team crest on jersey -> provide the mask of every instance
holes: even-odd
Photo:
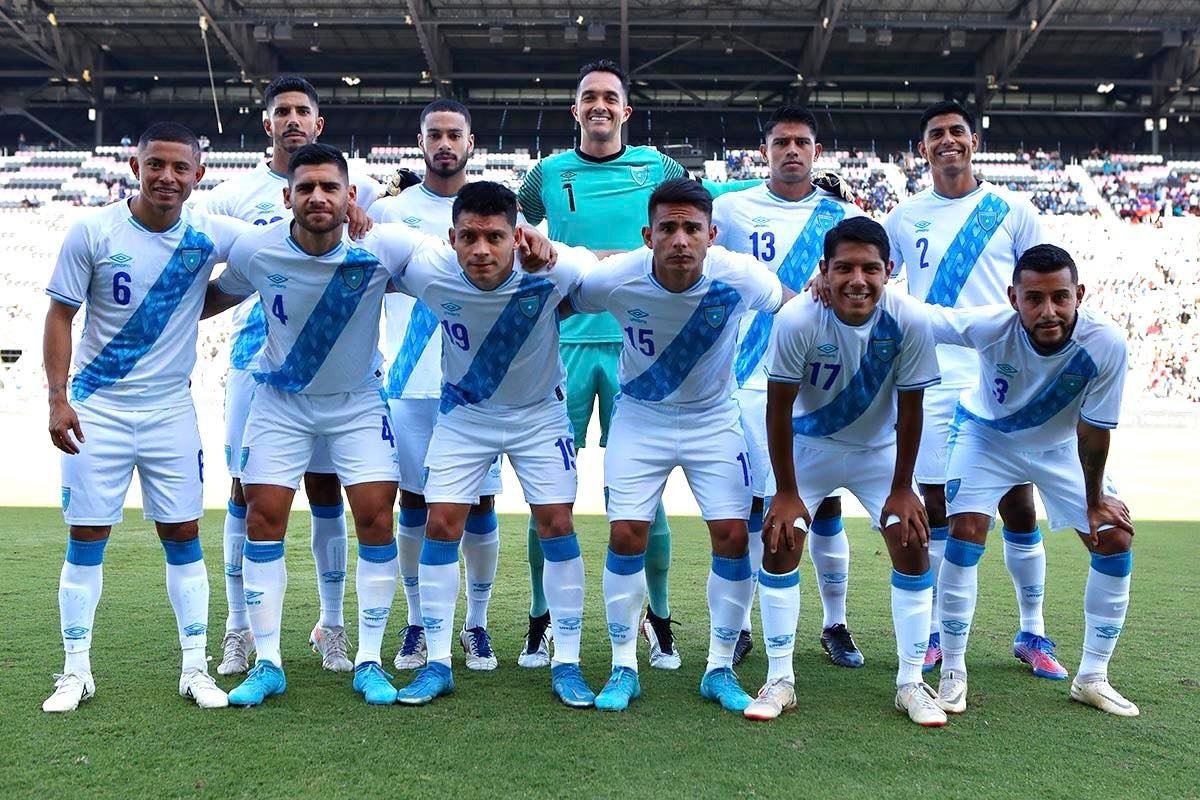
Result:
[[[343,281],[348,288],[353,291],[357,291],[362,285],[366,274],[365,269],[362,265],[355,264],[340,266],[339,272]]]
[[[630,166],[631,179],[639,186],[644,186],[649,179],[650,173],[650,168],[646,165],[640,166]]]
[[[1006,363],[997,363],[996,366],[997,371],[1007,376],[1012,376],[1018,373],[1018,369]]]
[[[627,310],[628,316],[632,319],[639,322],[643,320],[649,316],[649,313],[637,308]]]
[[[822,229],[827,229],[832,227],[834,222],[834,218],[832,214],[824,212],[816,215],[815,217],[817,225]]]
[[[713,328],[719,328],[725,320],[726,316],[726,307],[723,305],[714,305],[712,306],[706,306],[703,310],[703,318],[708,325]]]
[[[826,357],[835,355],[838,351],[837,345],[830,343],[826,343],[817,347],[817,352]]]
[[[541,307],[541,300],[537,294],[530,294],[517,298],[518,307],[522,314],[531,319],[536,317]]]
[[[402,221],[411,228],[419,228],[422,221],[421,217],[413,216],[406,216]]]
[[[71,496],[71,488],[63,486],[61,490],[61,507],[64,512],[68,509]]]
[[[200,266],[204,260],[203,251],[198,248],[189,248],[181,250],[181,261],[189,272],[195,272]]]
[[[988,231],[990,231],[996,227],[999,218],[997,213],[993,211],[982,211],[977,214],[978,221],[981,227]]]
[[[1060,382],[1063,388],[1068,392],[1072,394],[1078,393],[1086,381],[1084,376],[1077,373],[1065,373],[1060,377]]]
[[[133,260],[132,257],[126,254],[118,252],[110,257],[110,260],[114,263],[121,265],[127,264]]]
[[[896,355],[897,347],[896,340],[891,338],[872,338],[870,344],[872,353],[880,360],[886,363],[891,362]]]
[[[915,223],[914,227],[916,232],[919,233],[926,232],[932,225],[931,221],[925,220],[920,220]]]
[[[952,502],[957,495],[961,487],[961,479],[956,478],[948,481],[945,486],[945,498],[947,502]]]
[[[440,305],[449,316],[459,316],[460,311],[462,310],[462,306],[453,302],[447,302]]]
[[[769,219],[763,216],[758,216],[750,220],[754,228],[764,227],[769,224]]]

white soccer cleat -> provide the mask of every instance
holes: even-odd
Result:
[[[491,645],[490,637],[486,629],[482,627],[475,627],[470,629],[463,629],[460,633],[460,642],[463,648],[465,656],[465,663],[468,669],[475,671],[491,671],[496,669],[498,665],[498,660]]]
[[[353,662],[347,657],[348,643],[344,626],[337,626],[325,627],[318,625],[312,631],[309,642],[313,652],[321,655],[323,669],[335,672],[351,672],[355,669]]]
[[[91,673],[68,673],[55,675],[55,692],[42,703],[43,712],[58,713],[67,712],[75,710],[81,702],[90,698],[95,695],[95,684]]]
[[[953,670],[943,670],[940,678],[936,701],[938,706],[946,713],[959,714],[965,712],[967,705],[967,673]]]
[[[427,644],[423,626],[415,625],[407,625],[401,633],[401,648],[397,653],[394,659],[394,667],[398,670],[413,670],[423,668],[427,661]]]
[[[199,707],[204,709],[228,707],[229,703],[227,694],[217,686],[210,674],[205,670],[193,668],[182,672],[179,683],[179,694],[183,697],[192,699]]]
[[[525,668],[545,668],[550,666],[549,644],[553,637],[550,627],[550,616],[547,612],[539,617],[530,616],[528,629],[522,650],[517,659],[518,666]]]
[[[762,687],[757,696],[742,712],[745,717],[752,720],[765,721],[771,720],[796,707],[796,696],[793,682],[785,678],[780,678],[769,682]]]
[[[671,618],[660,618],[655,616],[647,609],[647,615],[642,619],[641,630],[649,645],[649,663],[652,668],[667,670],[678,670],[681,666],[681,658],[675,645],[671,628],[672,622]]]
[[[222,644],[223,657],[217,669],[219,675],[243,674],[249,669],[249,657],[254,648],[254,642],[253,635],[249,628],[229,630],[225,633]]]
[[[1118,691],[1113,688],[1106,678],[1088,682],[1080,682],[1077,677],[1071,684],[1070,695],[1072,700],[1091,706],[1110,714],[1126,717],[1138,717],[1140,712],[1137,706],[1122,696]]]
[[[947,721],[947,715],[938,704],[937,695],[929,685],[923,682],[913,682],[898,687],[895,699],[895,706],[897,710],[906,712],[911,720],[919,725],[926,727],[943,727]]]

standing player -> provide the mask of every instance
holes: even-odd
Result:
[[[246,505],[241,483],[242,441],[255,383],[252,373],[266,337],[269,315],[279,324],[280,309],[268,309],[257,296],[250,296],[234,310],[230,368],[226,379],[226,463],[233,480],[224,529],[225,583],[229,610],[219,674],[245,673],[252,644],[243,587],[242,551],[246,536]],[[264,91],[263,129],[272,142],[272,156],[249,173],[222,183],[202,201],[209,212],[235,217],[259,225],[269,225],[292,216],[283,203],[289,157],[301,147],[315,141],[324,129],[324,118],[319,115],[317,92],[309,82],[297,76],[283,75],[272,81]],[[321,615],[309,639],[322,658],[323,667],[335,671],[349,671],[354,667],[346,655],[348,645],[342,620],[347,551],[347,536],[341,490],[323,441],[318,443],[304,480],[310,504],[313,550]],[[380,185],[366,175],[355,177],[357,206],[365,210],[380,193]]]
[[[1043,241],[1036,210],[1028,200],[974,176],[971,159],[979,144],[972,115],[956,103],[949,101],[933,105],[921,115],[919,152],[929,163],[934,185],[897,205],[885,221],[896,267],[906,269],[909,294],[931,305],[959,308],[1006,302],[1005,290],[1015,262],[1025,250]],[[1005,495],[998,507],[1004,523],[1004,558],[1016,590],[1021,625],[1013,644],[1013,655],[1031,666],[1036,676],[1064,680],[1068,672],[1056,661],[1053,642],[1046,638],[1042,610],[1045,576],[1045,552],[1037,522],[1031,486],[1021,484]],[[935,576],[939,571],[948,534],[944,489],[949,427],[960,391],[973,385],[978,368],[978,357],[968,349],[940,344],[937,349],[943,383],[926,394],[924,433],[916,467],[916,478],[929,515],[931,528],[930,557]],[[935,611],[925,661],[926,670],[932,670],[942,655]]]
[[[826,232],[846,218],[863,215],[856,205],[813,185],[813,165],[822,153],[816,119],[808,110],[784,106],[776,110],[764,125],[761,152],[767,159],[771,174],[768,184],[718,197],[713,203],[713,223],[717,229],[716,243],[731,250],[750,254],[773,271],[791,292],[799,292],[817,269]],[[763,362],[775,315],[761,312],[742,321],[735,364],[736,392],[752,464],[754,498],[748,523],[752,573],[756,576],[762,563],[762,528],[765,499],[774,493],[766,430],[767,378]],[[849,547],[840,516],[840,500],[832,497],[817,508],[808,545],[818,579],[824,614],[821,644],[836,665],[860,667],[864,662],[846,624],[846,588],[849,565]],[[752,647],[749,607],[735,650],[735,666]]]
[[[960,399],[953,425],[945,485],[951,531],[940,576],[943,665],[937,700],[945,711],[958,714],[966,710],[967,690],[966,649],[976,603],[977,567],[998,500],[1014,486],[1030,481],[1040,492],[1047,507],[1050,529],[1073,527],[1092,556],[1084,594],[1083,658],[1070,688],[1070,698],[1118,716],[1138,716],[1139,710],[1108,683],[1107,670],[1128,609],[1134,531],[1129,512],[1105,480],[1111,429],[1117,426],[1128,360],[1123,335],[1114,324],[1079,306],[1085,293],[1072,257],[1058,246],[1040,245],[1027,250],[1016,263],[1008,293],[1010,305],[934,313],[934,334],[938,341],[975,349],[979,354],[978,385]]]
[[[129,165],[140,183],[140,193],[73,224],[66,236],[47,290],[51,300],[45,327],[44,356],[50,405],[49,431],[52,443],[62,451],[62,507],[70,535],[58,590],[65,666],[42,710],[50,712],[71,711],[95,693],[90,660],[94,616],[101,595],[103,555],[113,524],[122,521],[122,508],[135,466],[140,474],[146,517],[153,520],[165,552],[167,593],[176,617],[183,662],[178,692],[205,708],[227,706],[228,700],[206,671],[209,585],[200,547],[198,521],[202,513],[203,456],[188,377],[195,363],[197,331],[207,278],[215,264],[223,261],[244,225],[183,206],[204,173],[198,140],[188,128],[172,123],[158,123],[147,128]],[[86,304],[87,319],[75,358],[76,373],[67,391],[73,317]]]
[[[766,519],[766,547],[759,584],[763,631],[769,662],[768,678],[755,700],[744,712],[749,719],[770,720],[796,705],[792,645],[800,610],[799,564],[809,520],[809,508],[839,486],[849,489],[869,511],[873,526],[881,531],[892,561],[892,612],[899,661],[895,705],[918,724],[937,727],[947,722],[933,691],[921,678],[933,581],[927,557],[928,521],[913,487],[913,473],[921,432],[923,390],[939,381],[930,324],[918,302],[884,288],[891,267],[887,236],[880,224],[860,216],[840,223],[825,235],[820,269],[831,287],[830,307],[800,301],[783,308],[773,329],[767,421],[771,458],[779,486]]]
[[[752,497],[751,469],[737,403],[732,397],[735,338],[741,317],[754,311],[777,312],[784,296],[778,279],[751,257],[709,247],[716,233],[711,222],[712,198],[704,188],[689,179],[675,179],[658,186],[648,201],[649,225],[642,230],[646,248],[608,259],[586,275],[571,301],[576,310],[593,313],[607,310],[627,326],[620,364],[620,390],[604,464],[610,539],[603,585],[614,662],[611,677],[595,702],[603,710],[624,710],[640,693],[636,654],[637,625],[646,589],[646,558],[650,524],[669,475],[676,466],[682,466],[708,527],[712,544],[712,565],[707,588],[710,623],[709,654],[699,692],[728,710],[740,712],[751,702],[731,670],[734,647],[753,591],[747,541],[747,522]]]
[[[425,459],[438,410],[441,387],[441,337],[438,333],[438,319],[428,306],[402,293],[389,293],[385,299],[387,391],[394,429],[404,433],[396,443],[400,461],[399,567],[407,600],[408,616],[394,664],[397,669],[414,669],[426,665],[427,648],[421,610],[418,569],[428,514],[424,495]],[[446,238],[452,226],[452,207],[456,196],[466,182],[466,167],[475,145],[468,108],[452,99],[437,99],[422,110],[417,143],[427,164],[423,181],[398,196],[385,198],[372,205],[371,216],[379,222],[402,222],[433,237]],[[467,516],[462,547],[466,576],[467,611],[460,637],[469,670],[492,670],[498,665],[487,628],[487,611],[497,567],[499,544],[498,520],[494,508],[494,497],[501,489],[498,461],[490,468],[481,488],[482,495]]]

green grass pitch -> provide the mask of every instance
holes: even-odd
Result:
[[[1116,719],[1067,700],[1067,684],[1036,679],[1008,653],[1015,627],[1015,603],[997,534],[982,563],[979,602],[970,655],[970,710],[941,730],[921,730],[892,708],[894,664],[886,553],[862,520],[849,520],[852,555],[849,618],[868,665],[859,671],[831,666],[818,648],[819,606],[807,557],[801,571],[803,599],[796,658],[799,710],[771,724],[750,723],[698,698],[697,688],[708,640],[704,592],[709,552],[699,519],[675,518],[672,602],[684,668],[672,674],[642,667],[643,697],[625,714],[573,711],[555,703],[545,671],[522,670],[514,662],[525,627],[527,594],[524,519],[502,517],[501,564],[489,621],[502,666],[492,674],[471,674],[456,660],[457,693],[426,708],[367,708],[351,690],[349,676],[324,673],[305,643],[317,609],[306,513],[293,517],[283,647],[290,689],[259,709],[200,710],[177,696],[178,650],[163,579],[163,557],[150,525],[131,512],[109,546],[92,658],[98,694],[73,714],[52,717],[39,710],[62,663],[55,593],[66,533],[55,510],[0,510],[0,600],[4,634],[0,657],[0,797],[624,797],[966,797],[1200,797],[1200,644],[1193,632],[1200,613],[1200,545],[1193,523],[1140,523],[1131,609],[1112,672],[1114,684],[1142,707],[1139,720]],[[1080,652],[1086,553],[1071,534],[1048,536],[1047,623],[1063,663],[1074,673]],[[609,656],[600,586],[607,527],[599,517],[578,520],[589,579],[583,671],[597,691],[608,674]],[[221,576],[220,513],[208,513],[201,528],[212,586],[210,656],[218,652],[225,607]],[[738,672],[751,694],[761,685],[767,663],[760,642]],[[399,594],[384,651],[390,663],[405,610]],[[353,643],[354,583],[347,582],[347,615]]]

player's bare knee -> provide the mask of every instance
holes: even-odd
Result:
[[[788,573],[798,568],[803,552],[803,539],[799,539],[795,548],[788,549],[781,543],[780,547],[773,553],[764,548],[762,566],[765,571],[775,575],[780,575]]]
[[[1102,531],[1098,534],[1098,544],[1088,548],[1098,555],[1114,555],[1130,551],[1132,547],[1132,535],[1127,531],[1115,528]],[[1088,540],[1084,539],[1086,545]]]
[[[157,533],[160,539],[170,541],[188,541],[196,538],[199,534],[199,528],[198,519],[186,522],[178,523],[155,523]]]
[[[986,544],[986,537],[992,523],[991,518],[984,514],[965,513],[955,515],[949,519],[950,538],[982,545]]]
[[[73,525],[69,527],[69,537],[77,541],[84,542],[93,542],[107,539],[110,535],[112,530],[111,526],[85,526]]]
[[[463,524],[458,522],[444,509],[435,505],[430,507],[426,528],[426,538],[437,541],[456,541],[463,536]]]
[[[544,507],[534,514],[538,537],[542,539],[566,536],[574,531],[573,517],[570,507],[565,506]]]
[[[357,510],[354,514],[355,533],[360,542],[370,545],[381,545],[391,541],[393,534],[393,517],[390,506],[381,504],[377,507]]]
[[[840,497],[826,497],[818,507],[812,518],[815,519],[827,519],[840,517],[842,513],[841,501]]]
[[[619,555],[636,555],[646,552],[649,535],[649,523],[634,521],[616,521],[610,524],[610,548]]]
[[[742,520],[715,520],[707,522],[711,539],[713,553],[719,556],[729,558],[739,558],[747,552],[749,540],[746,522]]]

